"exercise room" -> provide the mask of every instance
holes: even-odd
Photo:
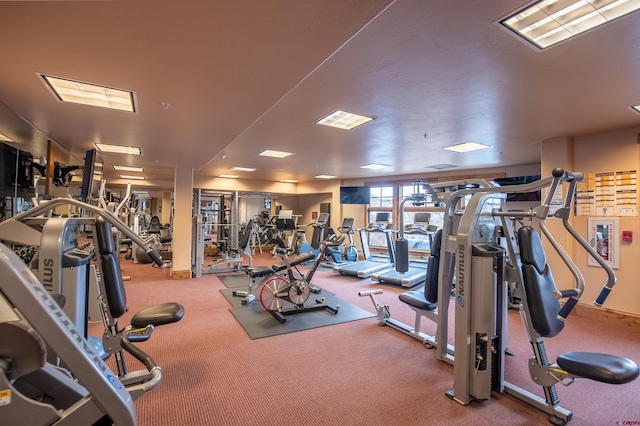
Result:
[[[0,2],[4,65],[0,70],[0,343],[0,424],[10,426],[116,425],[120,426],[299,425],[640,425],[640,286],[640,229],[637,173],[640,168],[640,60],[640,1],[577,0],[424,2],[419,0],[182,2],[134,1]]]

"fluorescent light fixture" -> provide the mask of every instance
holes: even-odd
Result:
[[[73,80],[66,78],[56,77],[43,74],[38,74],[46,86],[59,101],[100,107],[131,112],[136,112],[136,108],[135,93],[132,91]]]
[[[106,144],[96,143],[96,146],[100,151],[105,152],[118,153],[136,155],[142,155],[140,148],[134,147],[129,147],[113,145]]]
[[[452,168],[456,168],[457,166],[449,164],[443,163],[439,164],[431,165],[424,167],[438,170],[443,170]]]
[[[139,180],[143,180],[146,179],[142,176],[126,175],[120,175],[120,178],[125,179]]]
[[[639,105],[629,106],[629,110],[630,109],[635,112],[638,113],[640,113],[640,103]]]
[[[481,149],[490,148],[490,146],[482,144],[475,142],[467,142],[458,144],[442,148],[444,149],[457,152],[468,152],[477,150]]]
[[[238,175],[226,174],[221,174],[217,177],[224,178],[228,178],[233,179],[238,178]]]
[[[277,158],[284,158],[288,156],[293,155],[293,153],[274,150],[265,150],[261,152],[260,151],[259,155]]]
[[[15,142],[15,141],[1,133],[0,134],[0,141],[9,142]]]
[[[231,167],[231,170],[237,171],[248,172],[252,172],[256,170],[255,168],[251,168],[234,166],[235,167]]]
[[[374,120],[374,117],[365,116],[340,110],[336,110],[328,115],[316,121],[314,123],[342,129],[349,130],[366,123]]]
[[[282,179],[284,180],[280,180],[279,182],[284,183],[298,183],[298,180],[286,179]]]
[[[139,172],[144,172],[144,169],[140,167],[137,167],[121,166],[114,165],[112,166],[115,170],[120,171]]]
[[[338,176],[330,175],[318,175],[314,177],[320,179],[333,179],[337,177]]]
[[[378,170],[390,167],[389,165],[372,163],[370,164],[364,165],[359,168],[362,168],[374,170]]]
[[[542,0],[519,10],[500,20],[500,24],[519,35],[539,49],[544,49],[586,31],[602,25],[608,22],[632,12],[640,8],[640,0]]]

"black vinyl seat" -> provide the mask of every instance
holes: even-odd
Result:
[[[414,308],[425,311],[433,311],[437,308],[438,294],[438,280],[440,257],[442,234],[442,228],[435,232],[431,246],[431,254],[429,258],[426,274],[426,278],[424,286],[419,289],[405,292],[399,295],[400,300]]]
[[[101,217],[97,217],[95,227],[95,242],[108,309],[113,324],[109,324],[109,326],[117,325],[117,321],[127,310],[127,299],[119,261],[119,253],[116,253],[111,224]],[[184,314],[184,307],[177,303],[171,302],[161,304],[142,310],[133,316],[131,325],[136,328],[141,328],[150,325],[157,326],[172,323],[181,320]]]
[[[564,329],[564,322],[557,317],[561,307],[560,301],[552,296],[556,288],[546,257],[539,234],[532,227],[524,226],[518,230],[518,238],[523,276],[523,283],[532,324],[536,332],[542,337],[552,337],[557,335]],[[567,352],[557,357],[557,365],[570,374],[576,377],[586,378],[600,382],[612,384],[622,384],[630,382],[637,378],[639,374],[638,366],[631,360],[614,355],[588,352]]]
[[[153,215],[150,220],[148,229],[148,233],[151,233],[160,234],[162,226],[158,217],[158,216]]]

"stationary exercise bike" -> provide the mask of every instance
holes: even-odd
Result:
[[[263,285],[260,294],[260,304],[282,324],[286,321],[286,315],[322,310],[326,310],[337,315],[340,305],[332,307],[324,303],[324,298],[316,299],[314,305],[305,305],[311,293],[318,288],[310,284],[311,280],[321,261],[327,249],[342,244],[344,237],[338,237],[334,234],[328,239],[321,242],[321,250],[311,268],[305,276],[301,275],[296,266],[309,260],[311,253],[290,257],[293,250],[285,247],[282,240],[274,240],[276,251],[284,260],[279,264],[273,265],[272,269],[275,273],[286,269],[286,277],[282,275],[276,275],[267,280]],[[288,302],[292,307],[284,308]]]

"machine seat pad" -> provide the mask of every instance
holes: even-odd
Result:
[[[168,302],[144,309],[133,316],[131,320],[131,325],[135,328],[142,328],[148,325],[156,326],[173,323],[181,320],[184,314],[184,306],[174,302]]]
[[[622,384],[630,382],[637,378],[639,374],[638,366],[632,361],[626,358],[613,355],[597,353],[583,352],[569,352],[559,356],[556,363],[564,370],[574,375],[609,384]]]
[[[425,298],[424,291],[421,287],[420,289],[411,291],[404,292],[399,295],[399,299],[403,302],[415,308],[422,310],[428,311],[432,311],[436,309],[438,303],[433,303],[429,301]]]
[[[249,277],[254,278],[256,278],[270,275],[274,273],[274,272],[271,268],[264,266],[257,266],[255,267],[247,268],[246,271]]]
[[[311,260],[315,260],[316,256],[313,252],[310,252],[298,255],[289,258],[290,266],[295,266],[307,262]],[[275,272],[279,272],[286,269],[286,261],[282,261],[277,263],[272,266],[272,270]]]

